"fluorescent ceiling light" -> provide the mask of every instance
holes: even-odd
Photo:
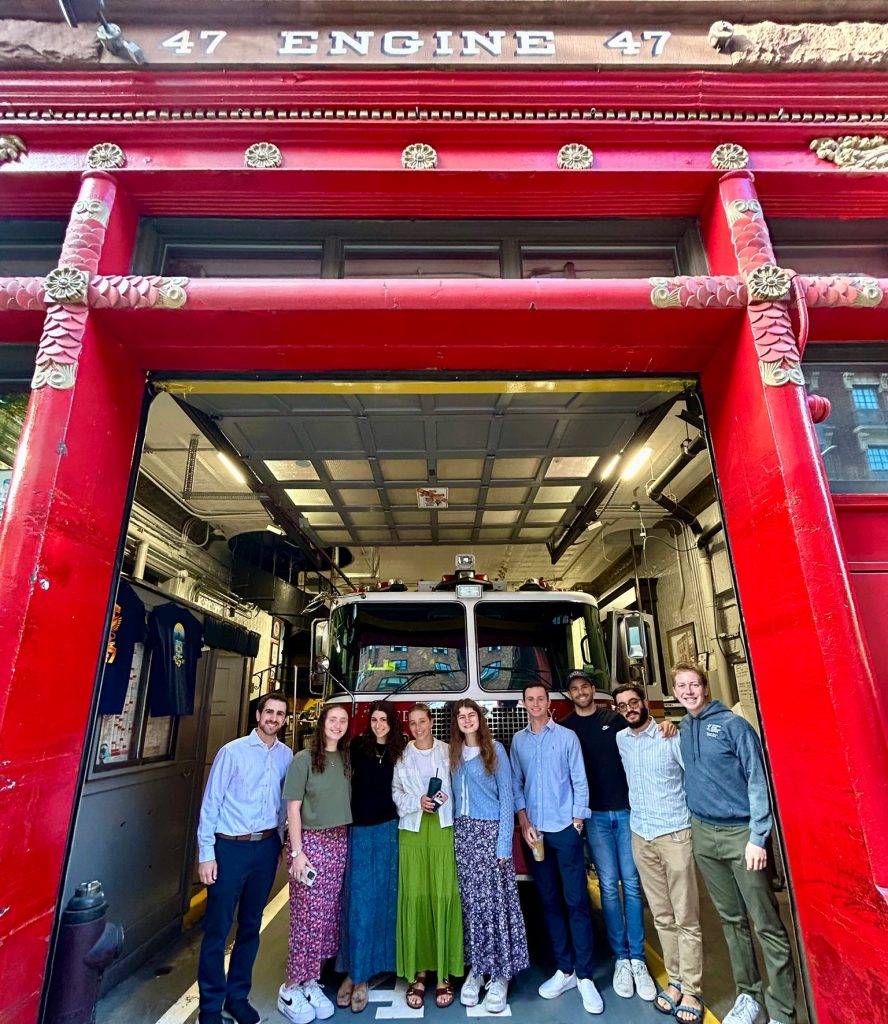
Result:
[[[626,467],[621,475],[621,479],[627,481],[633,479],[649,459],[652,453],[653,448],[645,446],[633,455]]]
[[[622,453],[618,453],[612,457],[604,468],[600,476],[601,481],[606,481],[612,474],[616,468],[620,460]]]
[[[243,485],[246,485],[246,479],[243,473],[240,469],[229,456],[222,452],[217,452],[217,456],[234,480]]]
[[[272,524],[268,524],[266,527],[266,531],[282,536],[285,536],[285,531],[276,525]]]

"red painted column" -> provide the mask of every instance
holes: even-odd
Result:
[[[725,339],[702,373],[702,384],[720,487],[791,878],[819,1024],[883,1019],[885,998],[884,965],[888,960],[888,807],[884,798],[888,767],[884,710],[876,694],[869,658],[856,617],[829,490],[797,368],[798,352],[785,300],[751,304],[747,323],[739,337]],[[737,172],[722,179],[719,200],[705,229],[714,271],[724,274],[731,255],[748,280],[753,270],[774,261],[750,174]],[[766,271],[777,290],[780,276]]]
[[[48,308],[33,390],[0,534],[0,837],[0,976],[3,980],[0,1022],[25,1024],[36,1019],[108,605],[144,391],[144,375],[97,331],[86,306],[77,302],[78,275],[67,271],[56,276],[59,302]],[[85,177],[67,232],[60,262],[75,271],[119,273],[128,269],[135,228],[134,212],[111,178],[99,174]]]

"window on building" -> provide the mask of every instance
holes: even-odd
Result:
[[[870,469],[876,473],[888,475],[888,444],[867,447],[867,458]],[[879,478],[886,478],[883,475]]]
[[[548,221],[510,220],[443,221],[439,220],[276,220],[158,218],[142,221],[133,271],[187,277],[474,278],[597,278],[667,276],[678,273],[699,274],[708,270],[696,222],[689,219]]]
[[[878,389],[876,386],[852,386],[851,392],[854,408],[860,410],[879,410]]]
[[[778,265],[795,270],[803,275],[865,275],[875,277],[888,277],[888,221],[873,219],[846,221],[818,219],[779,219],[769,219],[768,224]]]
[[[830,399],[830,417],[814,426],[831,489],[836,493],[885,493],[888,489],[888,408],[883,392],[888,392],[888,345],[838,345],[833,348],[808,346],[804,368],[808,391]]]

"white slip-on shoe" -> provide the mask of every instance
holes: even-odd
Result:
[[[496,977],[492,979],[483,1002],[483,1009],[489,1013],[500,1013],[504,1011],[508,1005],[507,1001],[508,995],[508,980],[503,977]]]
[[[593,1014],[601,1014],[604,1010],[604,1005],[603,1000],[594,983],[591,979],[578,979],[577,984],[582,998],[583,1006],[586,1012]]]
[[[334,1005],[330,999],[324,993],[322,988],[317,980],[310,980],[301,986],[303,994],[310,1005],[314,1009],[317,1019],[324,1020],[332,1017],[335,1011]]]
[[[630,961],[626,959],[617,959],[615,963],[612,986],[615,993],[619,996],[625,998],[630,998],[634,993],[634,987],[633,972],[631,968]]]
[[[746,993],[741,993],[737,998],[733,1007],[723,1019],[722,1024],[765,1024],[768,1018],[762,1006],[754,999]]]
[[[539,986],[538,992],[541,997],[548,999],[552,999],[577,986],[576,973],[566,974],[558,969],[553,976]]]
[[[309,1024],[316,1019],[316,1012],[305,997],[299,986],[292,986],[282,985],[279,990],[277,1004],[277,1009],[293,1024]]]
[[[630,963],[631,967],[631,971],[637,993],[640,998],[646,1001],[652,1002],[656,998],[657,990],[656,986],[650,975],[646,964],[644,960],[636,959],[632,959]]]
[[[480,991],[483,985],[483,976],[478,976],[470,969],[463,984],[460,994],[460,1001],[462,1005],[469,1007],[473,1007],[477,1005],[479,1001]]]

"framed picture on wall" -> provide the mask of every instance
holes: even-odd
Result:
[[[698,660],[698,651],[694,623],[691,622],[667,631],[666,635],[669,659],[669,666],[682,662],[690,662],[696,664]]]

